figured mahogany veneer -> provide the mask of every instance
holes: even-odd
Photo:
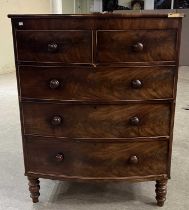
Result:
[[[27,141],[26,146],[28,153],[28,172],[60,175],[62,176],[89,177],[93,178],[98,177],[104,177],[108,178],[154,175],[166,174],[167,166],[167,150],[168,142],[164,141],[157,141],[145,142],[146,138],[143,142],[140,142],[118,143],[91,142],[67,141],[48,138],[48,140],[41,137],[34,137],[26,136]],[[145,148],[147,144],[149,148]]]
[[[147,104],[109,105],[71,105],[39,103],[23,103],[22,107],[24,118],[24,134],[34,134],[60,137],[87,138],[120,138],[129,137],[162,136],[169,136],[170,114],[171,116],[170,104]],[[133,117],[137,117],[139,119],[137,124],[132,122]],[[54,123],[52,121],[54,117],[59,118],[58,122]]]
[[[45,178],[62,180],[89,181],[156,181],[156,198],[158,206],[163,206],[166,199],[167,187],[167,181],[170,176],[171,157],[178,68],[181,24],[181,18],[168,18],[168,14],[139,14],[100,14],[78,15],[9,15],[12,19],[13,34],[21,120],[25,169],[25,175],[28,176],[30,195],[34,203],[38,202],[39,194],[39,178]]]
[[[62,100],[97,100],[95,101],[104,100],[124,100],[165,99],[174,98],[173,89],[174,85],[175,69],[173,66],[167,67],[101,67],[94,68],[84,67],[43,67],[21,66],[19,68],[21,91],[22,97],[27,98],[43,99]]]
[[[177,32],[174,30],[136,30],[132,31],[129,30],[125,31],[97,31],[97,62],[134,62],[157,61],[172,61],[176,60],[176,46]]]
[[[17,38],[18,56],[18,61],[30,61],[51,62],[75,63],[92,63],[92,31],[17,31],[16,34]]]

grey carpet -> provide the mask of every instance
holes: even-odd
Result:
[[[32,204],[28,191],[27,180],[24,176],[24,170],[22,153],[21,136],[20,128],[15,73],[8,74],[0,75],[0,210],[51,210],[112,210],[143,210],[160,209],[155,204],[154,182],[136,183],[123,183],[101,184],[64,182],[41,179],[41,191],[40,202],[36,204]],[[189,110],[184,109],[189,107],[189,68],[182,67],[179,74],[178,95],[176,113],[176,120],[174,134],[174,139],[172,165],[172,178],[168,184],[168,192],[166,204],[162,209],[169,210],[189,210],[189,181],[188,179],[189,173]]]

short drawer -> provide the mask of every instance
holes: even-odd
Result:
[[[155,141],[120,143],[86,142],[68,141],[58,140],[49,138],[25,136],[26,146],[28,172],[41,173],[52,175],[58,175],[76,178],[76,177],[103,178],[127,177],[136,176],[154,175],[167,174],[167,155],[168,145],[167,141]]]
[[[24,130],[25,134],[34,134],[61,137],[86,138],[120,138],[129,137],[162,136],[169,136],[170,116],[170,104],[139,104],[117,105],[89,105],[83,104],[79,105],[75,104],[70,105],[68,104],[32,103],[28,103],[24,102],[22,107],[23,113]]]
[[[53,62],[68,63],[66,64],[73,63],[91,63],[92,59],[92,32],[90,31],[50,31],[29,31],[16,31],[17,47],[17,52],[18,54],[17,59],[20,61],[45,62]]]
[[[175,67],[129,67],[125,68],[111,67],[100,67],[96,68],[78,67],[69,68],[63,67],[42,67],[20,66],[19,69],[21,92],[21,97],[28,98],[62,100],[128,100],[141,100],[158,99],[173,98],[174,82]]]
[[[176,48],[177,38],[177,30],[129,30],[127,31],[97,31],[97,54],[96,56],[97,62],[103,63],[114,62],[112,63],[123,62],[142,62],[165,61],[176,61],[176,52],[177,46]]]

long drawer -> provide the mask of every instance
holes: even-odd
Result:
[[[65,141],[49,138],[25,136],[26,145],[28,172],[40,173],[52,175],[58,175],[74,177],[106,178],[138,176],[167,174],[167,159],[168,141],[154,141],[123,143],[117,143],[89,142]]]
[[[19,71],[21,91],[21,96],[25,98],[47,99],[62,100],[143,100],[156,99],[173,98],[173,91],[174,81],[175,67],[153,67],[155,66],[147,67],[126,67],[122,68],[114,67],[100,67],[96,68],[78,67],[69,68],[63,67],[41,67],[23,66],[19,66]]]
[[[97,31],[97,49],[96,58],[97,62],[102,63],[113,62],[117,63],[118,62],[140,62],[163,61],[176,61],[176,50],[177,30],[142,30],[112,31],[105,31]]]
[[[65,31],[30,31],[16,31],[17,41],[17,47],[18,53],[17,60],[21,61],[49,62],[72,63],[92,63],[92,31],[82,31],[77,30]]]
[[[37,103],[24,103],[22,108],[23,112],[24,132],[26,134],[35,134],[47,136],[82,138],[115,138],[134,137],[157,136],[169,136],[170,116],[171,113],[170,108],[170,104],[139,104],[117,105],[88,105],[84,104],[80,105]]]

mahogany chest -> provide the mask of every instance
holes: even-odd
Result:
[[[89,15],[9,15],[12,21],[19,100],[24,153],[25,173],[29,180],[29,188],[33,202],[38,202],[39,192],[39,178],[45,178],[63,180],[88,181],[156,181],[156,198],[158,206],[163,206],[166,197],[167,181],[170,177],[170,171],[176,92],[179,58],[180,35],[182,18],[178,17],[169,18],[167,14],[156,15],[146,14],[93,14]]]

